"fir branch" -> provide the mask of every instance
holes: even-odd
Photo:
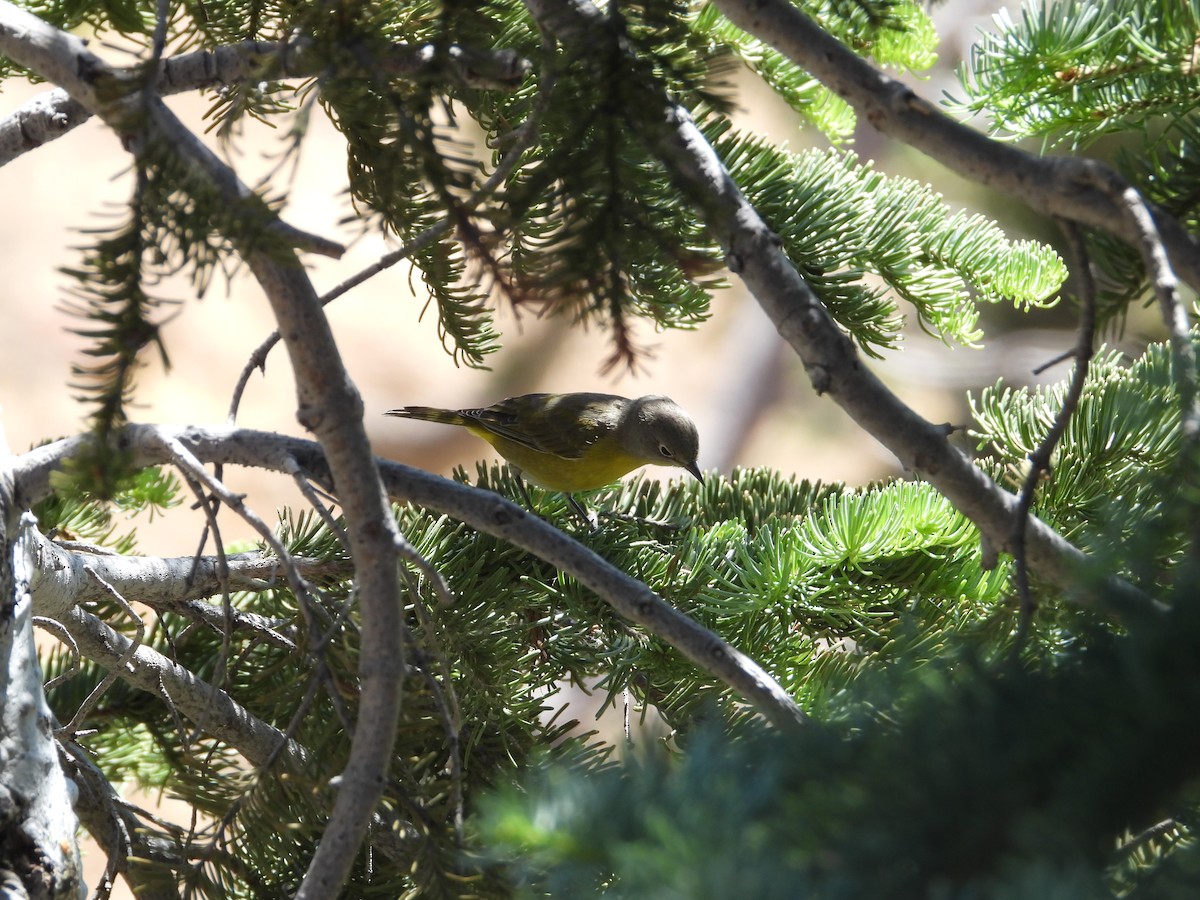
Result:
[[[687,213],[687,204],[637,137],[636,121],[648,113],[638,100],[646,83],[658,84],[689,97],[711,96],[695,84],[700,74],[681,58],[700,55],[691,45],[695,38],[679,36],[680,14],[673,6],[661,18],[653,5],[629,4],[611,8],[598,24],[590,47],[561,50],[549,65],[555,77],[535,95],[498,98],[497,110],[486,110],[485,124],[521,120],[529,106],[541,102],[545,107],[545,132],[560,138],[535,147],[508,186],[505,198],[512,211],[510,262],[519,291],[533,302],[585,322],[598,321],[614,335],[614,362],[633,363],[638,349],[629,324],[634,316],[653,318],[659,327],[693,327],[707,317],[717,261],[713,247]],[[720,109],[727,105],[718,97],[711,99]]]
[[[755,704],[767,718],[783,728],[805,721],[804,715],[768,674],[737,650],[666,603],[642,584],[561,532],[497,495],[468,488],[404,466],[377,460],[391,496],[450,514],[483,532],[494,535],[557,566],[594,591],[622,615],[647,628]],[[318,445],[304,440],[238,429],[173,429],[165,426],[129,425],[124,432],[125,442],[140,465],[168,458],[164,442],[188,448],[190,454],[210,462],[233,463],[286,472],[283,460],[292,456],[317,483],[328,484],[326,465]],[[45,447],[27,465],[18,464],[14,479],[25,496],[36,496],[49,488],[50,473],[66,459],[87,449],[88,440],[76,439],[55,444],[53,457],[47,457]]]
[[[982,336],[977,327],[979,303],[1010,299],[1017,306],[1049,306],[1067,271],[1052,248],[1032,242],[1010,242],[996,224],[982,216],[952,213],[942,198],[927,186],[908,179],[885,176],[847,152],[829,151],[786,153],[759,139],[727,133],[724,121],[704,122],[705,134],[751,203],[780,239],[783,248],[832,315],[868,354],[893,346],[901,330],[896,297],[912,303],[921,325],[944,340],[971,345]],[[880,279],[891,292],[880,289]]]
[[[1093,359],[1075,416],[1071,419],[1058,446],[1052,477],[1039,489],[1039,512],[1067,537],[1094,554],[1116,556],[1117,547],[1127,547],[1153,534],[1156,546],[1148,555],[1170,569],[1184,551],[1187,542],[1162,522],[1162,493],[1179,490],[1177,477],[1171,474],[1180,460],[1179,404],[1173,388],[1171,353],[1164,344],[1153,344],[1131,365],[1112,350]],[[983,391],[973,403],[974,431],[980,449],[986,448],[998,465],[1019,468],[1036,449],[1063,403],[1064,387],[1059,385],[1030,390],[998,386]],[[1162,573],[1135,570],[1130,573],[1153,583]]]
[[[469,273],[470,263],[478,266],[505,289],[509,279],[495,257],[494,238],[476,220],[479,206],[463,196],[479,191],[475,180],[480,165],[462,156],[461,148],[449,143],[433,121],[432,110],[436,100],[429,86],[405,95],[381,79],[368,58],[353,68],[348,67],[323,81],[321,100],[348,143],[350,189],[357,205],[370,212],[383,232],[399,235],[411,248],[408,256],[422,276],[438,312],[439,333],[446,348],[471,366],[482,366],[486,356],[497,348],[491,313],[486,303],[487,287]],[[448,220],[457,240],[430,237],[442,234],[441,223]],[[342,40],[367,40],[351,34]]]
[[[151,193],[155,193],[154,177],[144,161],[138,162],[129,221],[110,236],[100,241],[85,257],[82,268],[63,270],[78,282],[74,291],[77,301],[64,304],[65,311],[87,322],[73,331],[93,342],[84,352],[98,362],[73,364],[74,389],[82,392],[76,399],[93,402],[97,407],[92,416],[94,430],[103,437],[126,422],[125,408],[133,395],[135,371],[140,367],[142,351],[151,344],[157,348],[165,368],[170,364],[153,314],[169,302],[149,295],[144,286],[149,279],[147,258],[156,250],[158,231],[153,220]],[[101,449],[96,459],[82,461],[77,470],[86,489],[104,498],[113,496],[125,474],[120,453],[109,453]]]
[[[967,178],[1019,199],[1032,209],[1110,232],[1131,246],[1138,240],[1124,215],[1107,193],[1089,184],[1079,161],[1061,157],[1042,158],[986,138],[966,126],[953,122],[903,84],[876,71],[785,0],[714,0],[716,6],[737,26],[770,45],[817,78],[846,101],[874,127],[920,151]],[[1153,213],[1175,271],[1192,289],[1200,291],[1200,248],[1186,230],[1166,212],[1154,208]]]
[[[1107,132],[1145,132],[1156,119],[1169,120],[1193,110],[1200,99],[1196,68],[1194,35],[1200,32],[1200,9],[1188,1],[1164,5],[1152,0],[1110,0],[1101,4],[1081,3],[1077,0],[1049,0],[1036,4],[1027,0],[1022,4],[1019,24],[1013,22],[1006,9],[993,16],[995,31],[983,31],[960,78],[968,99],[957,107],[968,114],[983,112],[991,119],[991,131],[1008,139],[1036,136],[1077,149]]]
[[[856,124],[856,118],[851,107],[826,89],[815,79],[795,67],[778,52],[729,23],[713,5],[706,4],[696,22],[697,31],[721,42],[728,47],[787,103],[794,110],[819,129],[835,144],[843,144],[852,138]]]

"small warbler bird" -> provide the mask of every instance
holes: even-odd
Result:
[[[516,472],[518,484],[528,504],[533,507],[520,476],[542,487],[565,494],[573,509],[589,522],[593,521],[573,494],[606,486],[646,463],[682,467],[703,483],[697,460],[699,439],[694,423],[682,408],[665,396],[645,396],[635,399],[600,393],[535,393],[510,398],[485,408],[453,410],[415,406],[386,411],[387,415],[461,426],[491,444]]]

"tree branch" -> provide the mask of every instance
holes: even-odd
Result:
[[[209,50],[199,50],[164,59],[158,65],[153,87],[164,96],[243,83],[320,76],[323,63],[312,53],[310,40],[302,39],[274,42],[246,41]],[[495,90],[516,90],[530,67],[515,51],[469,48],[453,43],[440,55],[432,44],[416,46],[394,44],[379,66],[387,75],[413,82],[453,82],[471,87]],[[93,112],[62,89],[53,89],[28,101],[0,121],[0,166],[71,131],[91,118]],[[133,76],[133,69],[118,70]]]
[[[273,757],[282,743],[286,744],[285,755],[296,763],[305,759],[304,751],[279,730],[251,714],[226,694],[198,678],[193,673],[149,647],[138,644],[72,602],[63,594],[52,592],[36,597],[38,613],[52,618],[64,626],[74,640],[81,655],[108,670],[118,669],[123,680],[141,690],[167,700],[208,734],[233,746],[256,766]],[[54,546],[49,542],[36,539],[36,520],[28,513],[22,525],[28,543],[25,552],[36,569],[49,569],[55,557],[42,555]]]
[[[176,613],[220,632],[227,626],[224,609],[197,601],[223,592],[218,557],[133,557],[77,552],[42,538],[41,558],[46,567],[35,572],[32,585],[36,611],[47,605],[83,604],[103,598],[103,593],[86,573],[89,569],[123,595],[160,612]],[[233,590],[257,591],[269,588],[278,580],[282,564],[276,557],[255,551],[226,557],[230,570],[229,587]],[[235,609],[230,611],[232,627],[252,633],[277,647],[295,650],[295,630],[288,624],[280,631],[279,622]],[[348,565],[291,557],[302,576],[349,575]]]
[[[330,819],[296,897],[312,899],[337,895],[348,876],[387,778],[400,708],[400,688],[405,667],[397,562],[398,531],[387,504],[362,423],[362,401],[339,357],[337,347],[310,280],[295,255],[253,244],[237,247],[267,296],[289,352],[296,381],[300,421],[320,439],[341,501],[359,584],[358,596],[362,617],[360,719]],[[279,230],[279,220],[227,167],[174,117],[159,98],[120,90],[121,74],[91,53],[79,39],[53,28],[8,2],[0,2],[0,52],[63,88],[119,133],[164,143],[196,171],[191,190],[208,190],[228,209],[253,204],[270,229]],[[140,145],[136,139],[129,143],[136,154]]]
[[[659,597],[646,586],[552,526],[496,494],[465,486],[401,464],[376,460],[390,497],[440,511],[523,549],[555,565],[598,594],[617,611],[670,644],[698,666],[744,696],[775,724],[786,728],[808,720],[789,695],[759,665]],[[130,425],[121,432],[121,448],[131,453],[135,465],[146,466],[164,463],[164,439],[179,442],[204,462],[248,466],[274,471],[286,471],[285,459],[292,458],[318,483],[329,484],[328,470],[322,450],[316,443],[293,437],[243,429]],[[50,475],[95,438],[83,436],[36,448],[14,462],[14,482],[22,499],[35,502],[50,490]]]
[[[61,746],[79,793],[75,808],[81,823],[108,857],[105,876],[111,891],[113,878],[119,874],[125,879],[140,900],[179,900],[180,895],[175,886],[151,875],[156,863],[178,867],[185,862],[186,856],[180,842],[148,833],[139,817],[121,798],[101,771],[81,747],[72,742],[64,742]]]
[[[72,792],[58,759],[53,734],[55,720],[45,698],[33,632],[33,606],[29,590],[34,568],[14,513],[10,478],[0,469],[0,831],[3,835],[1,882],[5,896],[75,900],[84,893],[82,865],[75,837],[77,821],[72,805]],[[6,447],[0,446],[0,461],[10,463]]]
[[[1107,231],[1134,247],[1139,246],[1139,236],[1123,210],[1108,192],[1097,188],[1087,167],[1099,165],[1093,161],[1061,157],[1038,157],[1009,144],[1001,143],[951,119],[898,80],[888,77],[839,42],[787,0],[714,0],[714,5],[735,25],[767,44],[812,75],[849,104],[876,129],[920,151],[964,177],[1015,198],[1041,213]],[[1200,291],[1200,247],[1177,220],[1159,208],[1152,213],[1176,271],[1195,290]]]
[[[126,70],[113,68],[88,50],[82,40],[53,28],[34,16],[6,2],[0,2],[0,52],[46,79],[56,83],[89,112],[100,116],[137,155],[144,145],[137,139],[142,133],[147,105],[152,110],[167,109],[157,97],[144,105],[140,99],[144,81]],[[265,230],[288,245],[338,259],[344,252],[344,247],[336,242],[303,231],[285,223],[267,209],[260,197],[239,182],[231,170],[181,125],[162,134],[165,123],[178,121],[168,112],[156,115],[150,127],[173,144],[183,157],[216,161],[202,168],[214,182],[228,208],[262,211]],[[181,138],[181,131],[191,138],[190,142]]]

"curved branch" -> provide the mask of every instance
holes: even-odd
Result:
[[[1080,304],[1079,324],[1075,347],[1071,353],[1075,360],[1070,382],[1054,421],[1039,445],[1029,456],[1029,468],[1019,493],[1014,527],[1012,552],[1016,566],[1016,581],[1021,604],[1020,615],[1014,646],[1017,653],[1022,648],[1035,608],[1024,551],[1026,529],[1035,493],[1043,475],[1050,470],[1053,451],[1063,436],[1079,405],[1093,358],[1097,318],[1095,281],[1092,274],[1086,244],[1080,228],[1073,222],[1061,221],[1061,225],[1069,252],[1070,262],[1075,275],[1076,289]]]
[[[876,129],[916,149],[964,177],[1020,200],[1034,210],[1109,232],[1133,247],[1140,247],[1140,237],[1121,205],[1094,183],[1094,161],[1062,157],[1040,157],[988,137],[952,119],[897,80],[883,74],[838,41],[787,0],[714,0],[714,5],[735,25],[767,44],[812,75],[849,104]],[[1176,271],[1194,290],[1200,291],[1200,246],[1177,220],[1161,209],[1154,209],[1155,222]]]
[[[400,689],[405,666],[397,559],[398,531],[387,504],[362,421],[362,401],[342,363],[332,333],[309,278],[295,253],[241,239],[238,249],[270,303],[289,353],[295,377],[300,421],[320,439],[341,501],[359,584],[358,595],[362,618],[360,720],[330,819],[297,896],[326,898],[337,894],[348,876],[386,781],[400,708]],[[220,159],[179,122],[158,97],[122,89],[123,74],[92,54],[80,39],[52,27],[10,3],[0,1],[0,52],[63,88],[119,133],[132,137],[128,144],[136,154],[150,140],[170,148],[195,172],[187,189],[206,192],[229,209],[250,208],[275,232],[292,237],[268,208]]]

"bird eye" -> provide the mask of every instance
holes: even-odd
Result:
[[[673,453],[670,448],[665,445],[660,445],[659,449],[660,453],[663,457],[668,459],[673,458]]]

